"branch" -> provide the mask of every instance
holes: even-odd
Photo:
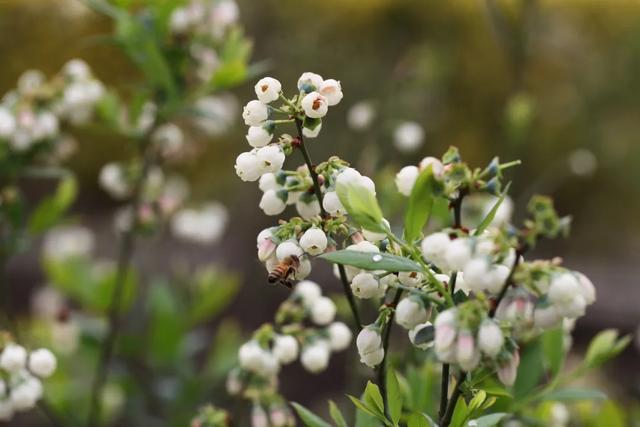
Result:
[[[141,149],[143,160],[142,169],[134,185],[130,207],[132,215],[132,222],[127,230],[122,233],[118,253],[116,276],[108,312],[108,332],[102,346],[91,391],[89,412],[86,427],[95,427],[101,416],[102,404],[102,392],[108,377],[108,369],[112,358],[115,345],[121,326],[120,314],[125,283],[129,272],[135,246],[135,231],[138,220],[136,215],[142,202],[142,195],[149,171],[154,164],[154,157],[145,136]],[[150,134],[156,126],[148,133]]]
[[[383,344],[384,356],[382,361],[378,367],[377,378],[378,376],[378,383],[383,400],[385,413],[387,412],[388,406],[388,399],[386,387],[386,364],[388,356],[388,350],[390,339],[391,331],[395,314],[395,310],[389,316],[383,338]],[[399,302],[403,292],[403,289],[397,289],[391,306],[395,309],[395,308]]]
[[[308,169],[313,182],[314,192],[320,207],[321,215],[325,219],[328,215],[323,206],[323,199],[320,185],[317,173],[305,145],[302,129],[302,121],[299,119],[295,119],[295,121],[298,132],[297,138],[299,142],[298,148],[300,149]],[[343,265],[338,265],[339,274],[343,286],[343,290],[347,299],[355,321],[358,333],[362,329],[362,325],[359,314],[358,309],[347,278],[345,269]]]
[[[458,378],[457,382],[450,399],[445,412],[443,416],[441,416],[439,426],[442,427],[449,427],[458,400],[462,392],[462,384],[466,379],[466,372],[461,372]]]

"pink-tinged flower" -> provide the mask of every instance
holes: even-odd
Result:
[[[511,359],[500,366],[497,371],[499,380],[506,386],[512,386],[515,382],[517,376],[517,372],[520,360],[519,352],[515,351],[512,356]]]
[[[258,257],[261,262],[265,262],[268,259],[272,257],[276,250],[276,245],[269,237],[258,244]]]

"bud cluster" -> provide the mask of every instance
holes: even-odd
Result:
[[[48,378],[54,373],[57,363],[56,358],[50,350],[42,348],[29,352],[23,347],[4,337],[4,342],[0,358],[0,369],[3,378],[0,382],[0,420],[7,421],[13,417],[14,413],[26,411],[33,408],[43,395],[43,389],[42,380]]]
[[[83,60],[75,59],[68,62],[58,74],[49,80],[40,71],[32,70],[24,72],[19,79],[17,88],[7,93],[0,102],[0,141],[5,142],[10,152],[23,156],[38,151],[48,149],[58,149],[59,154],[67,154],[69,137],[62,134],[62,123],[67,122],[74,124],[84,124],[93,114],[95,106],[104,94],[104,87],[92,74],[87,64]]]

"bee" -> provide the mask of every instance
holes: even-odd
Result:
[[[268,275],[268,283],[273,284],[278,283],[285,286],[291,290],[293,287],[293,278],[300,264],[300,260],[297,256],[293,255],[278,263]]]

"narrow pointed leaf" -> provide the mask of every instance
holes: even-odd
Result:
[[[406,272],[417,272],[422,270],[421,266],[413,261],[399,256],[389,254],[365,252],[349,250],[348,249],[325,253],[318,257],[333,263],[352,266],[363,269],[370,270],[381,270],[397,272],[405,271]]]

